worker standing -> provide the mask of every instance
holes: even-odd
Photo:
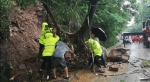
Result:
[[[40,48],[39,53],[39,58],[41,55],[41,57],[43,61],[41,65],[40,72],[41,74],[44,68],[45,70],[45,66],[47,62],[47,69],[46,67],[47,73],[47,80],[50,80],[51,64],[52,64],[51,61],[51,57],[55,49],[56,43],[59,39],[59,35],[58,37],[56,33],[57,32],[56,28],[49,28],[47,23],[45,21],[42,25],[42,29],[41,36],[39,41],[40,45],[41,45],[43,46],[39,46],[43,48]]]
[[[45,32],[51,32],[52,29],[48,27],[48,23],[47,22],[43,22],[42,24],[42,28],[39,41],[39,47],[38,60],[40,60],[42,56],[42,53],[44,48],[43,41],[45,37],[43,36],[47,33]]]

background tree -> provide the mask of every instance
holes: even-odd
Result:
[[[130,20],[130,14],[131,14],[135,13],[133,12],[128,8],[135,8],[136,10],[135,4],[134,4],[136,0],[111,0],[102,0],[98,1],[86,0],[41,0],[46,10],[46,14],[49,14],[50,21],[49,24],[53,25],[58,29],[60,37],[67,37],[66,35],[61,33],[61,32],[65,31],[72,33],[73,34],[67,35],[72,38],[72,43],[77,44],[77,49],[82,50],[78,48],[80,47],[84,47],[84,43],[83,45],[84,39],[85,39],[89,38],[89,34],[88,30],[89,28],[87,22],[87,18],[89,15],[89,21],[91,25],[89,26],[92,26],[101,27],[106,33],[108,37],[108,40],[104,43],[102,43],[103,46],[108,47],[116,43],[116,41],[118,40],[114,39],[126,26],[128,20]],[[26,1],[28,0],[15,0],[19,3],[17,4],[21,6],[24,8],[26,8],[22,5],[26,5],[25,6],[31,3],[32,4],[36,4],[36,0]],[[128,1],[133,4],[128,5],[124,5],[124,1]],[[93,12],[95,8],[96,8],[95,14],[94,12]],[[92,5],[90,6],[89,4],[91,3]],[[91,19],[93,18],[94,20],[92,21]],[[75,38],[73,40],[73,37],[77,37]],[[91,10],[90,8],[91,6]]]
[[[91,22],[93,26],[100,27],[105,30],[106,33],[108,37],[108,40],[104,43],[101,44],[105,46],[106,47],[108,47],[116,43],[117,41],[118,40],[114,39],[121,31],[127,27],[127,21],[130,20],[130,16],[136,12],[132,11],[130,11],[134,8],[136,11],[136,7],[134,7],[136,0],[128,0],[129,2],[133,4],[132,6],[130,3],[130,6],[124,5],[124,2],[127,0],[115,0],[111,1],[107,0],[101,0],[97,3],[99,4],[94,6],[98,7],[96,9],[96,13],[94,13],[94,18],[93,22]],[[63,29],[64,30],[73,33],[79,33],[77,32],[80,28],[82,24],[83,27],[84,23],[84,20],[82,19],[86,19],[86,16],[85,16],[88,10],[88,0],[77,0],[79,1],[72,0],[68,2],[67,0],[66,1],[58,0],[52,1],[54,0],[47,2],[49,7],[50,8],[45,10],[51,10],[51,16],[49,16],[53,19],[51,20],[56,19],[54,20],[58,22],[53,24],[55,25],[55,27]],[[85,38],[88,38],[89,36],[88,32],[87,34],[84,35]],[[86,28],[83,32],[83,33],[87,31]],[[45,1],[44,3],[46,4],[46,0]],[[74,37],[76,36],[72,36],[70,37]],[[84,41],[80,42],[81,43]],[[57,25],[55,24],[59,24]],[[59,27],[57,26],[59,25]],[[75,39],[77,40],[79,39]],[[84,40],[83,38],[82,40]],[[74,41],[76,42],[78,41]]]
[[[1,47],[0,45],[0,81],[3,82],[8,82],[10,77],[11,70],[9,62],[7,56],[8,58],[8,56],[10,52],[6,54],[5,52],[6,52],[4,48],[4,46],[1,45],[2,44],[6,44],[4,43],[8,44],[9,40],[10,32],[9,34],[9,29],[10,21],[9,21],[10,19],[9,14],[10,16],[10,12],[11,6],[12,8],[11,1],[9,0],[0,0],[0,43]],[[8,47],[7,44],[5,47]],[[6,50],[9,51],[9,49]]]
[[[124,4],[125,2],[125,0],[114,0],[112,1],[106,0],[102,2],[97,3],[99,4],[106,3],[105,5],[99,5],[97,9],[95,14],[94,15],[94,19],[92,25],[97,26],[95,27],[100,27],[105,30],[106,33],[108,37],[107,41],[102,44],[103,46],[108,47],[115,44],[117,41],[116,42],[116,37],[123,29],[127,28],[127,21],[129,21],[132,13],[136,13],[135,12],[128,10],[132,8],[131,6],[133,5],[127,6],[129,5]],[[129,2],[130,3],[131,3],[130,1],[132,1],[132,5],[134,2],[135,4],[135,0],[128,0]]]
[[[149,15],[150,15],[150,7],[148,7],[150,1],[144,0],[140,1],[142,2],[136,4],[137,12],[137,13],[133,15],[135,18],[135,25],[134,23],[131,27],[130,25],[130,28],[126,29],[126,31],[133,32],[141,32],[142,30],[143,25],[142,27],[143,22],[147,20]]]

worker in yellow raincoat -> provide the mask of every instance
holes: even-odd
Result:
[[[45,65],[47,62],[47,78],[49,81],[50,77],[49,79],[50,75],[51,67],[51,57],[55,49],[55,45],[58,40],[59,40],[59,36],[56,34],[57,32],[56,28],[49,28],[47,23],[45,22],[43,23],[42,24],[42,28],[41,35],[39,41],[40,45],[39,52],[39,59],[42,58],[43,60],[42,64],[41,65],[40,72],[41,74],[44,68],[45,70]]]
[[[39,41],[39,48],[38,59],[41,59],[43,50],[44,48],[43,42],[44,38],[44,35],[48,32],[52,32],[52,28],[50,28],[48,27],[48,23],[47,22],[43,22],[42,24],[42,28]]]
[[[102,54],[102,49],[99,43],[96,41],[92,39],[90,39],[85,43],[89,43],[88,44],[90,47],[91,52],[93,52],[94,58],[94,64],[96,64],[100,72],[100,73],[104,73],[105,71],[101,69],[101,67],[100,63],[99,58],[101,58]],[[88,66],[91,66],[92,64],[93,59],[92,56],[91,56],[89,60]]]
[[[44,37],[46,38],[44,39],[43,40],[44,49],[42,55],[43,62],[42,62],[40,71],[42,72],[43,69],[45,69],[45,65],[47,62],[47,69],[46,67],[47,71],[47,80],[50,80],[51,64],[53,63],[51,63],[51,59],[52,55],[55,50],[56,43],[59,39],[59,37],[55,38],[57,37],[53,37],[53,33],[46,33]]]

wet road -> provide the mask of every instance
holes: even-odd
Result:
[[[129,63],[125,63],[119,64],[120,68],[119,66],[119,71],[117,72],[108,71],[108,67],[106,68],[102,68],[106,71],[103,75],[99,73],[95,74],[88,69],[84,69],[79,72],[75,73],[75,76],[74,74],[69,82],[150,82],[150,79],[148,80],[141,81],[140,78],[150,78],[150,67],[143,67],[142,69],[141,64],[144,58],[145,59],[150,60],[150,48],[145,48],[142,43],[133,43],[131,44],[127,44],[125,48],[127,48],[131,50],[130,55]],[[117,45],[120,47],[123,47],[123,44],[119,45],[121,46]],[[111,61],[108,65],[112,64]]]

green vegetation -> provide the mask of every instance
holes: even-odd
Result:
[[[126,29],[126,31],[131,32],[141,32],[142,30],[142,29],[143,25],[142,27],[143,22],[145,22],[148,18],[148,16],[150,16],[149,12],[150,14],[150,7],[147,6],[150,5],[149,3],[150,1],[146,0],[142,0],[140,3],[136,4],[136,8],[138,9],[136,14],[132,15],[135,17],[135,24],[130,27]]]
[[[3,61],[2,66],[0,66],[0,81],[3,82],[9,82],[10,75],[11,73],[11,69],[9,64],[7,60]]]
[[[9,15],[11,6],[10,2],[11,4],[11,0],[0,0],[0,42],[5,41],[9,38],[9,24],[10,26]],[[1,47],[3,49],[0,49],[0,57],[3,57],[1,58],[0,59],[1,63],[0,61],[0,82],[9,82],[10,75],[11,71],[9,64],[7,60],[7,55],[5,54],[4,56],[1,51],[2,50],[4,49]]]
[[[36,0],[15,0],[18,5],[22,7],[22,9],[24,9],[30,4],[36,4]]]
[[[1,8],[0,15],[0,40],[4,40],[4,39],[8,38],[7,35],[9,32],[9,23],[10,25],[9,20],[9,14],[10,4],[10,0],[0,0],[0,10]]]
[[[138,6],[135,6],[138,4],[135,4],[136,0],[112,0],[113,1],[107,0],[102,0],[100,1],[99,2],[97,6],[96,4],[96,8],[91,26],[101,27],[104,31],[105,31],[108,38],[106,42],[102,42],[102,45],[106,47],[109,47],[113,45],[117,42],[116,37],[121,31],[127,27],[127,21],[130,20],[130,16],[135,15],[136,12],[131,10],[133,9],[137,11],[138,10]],[[51,9],[56,20],[58,24],[63,30],[68,31],[74,33],[78,30],[79,30],[83,23],[87,13],[88,9],[88,0],[45,0],[47,2],[43,2],[47,4],[48,4]],[[31,1],[25,0],[16,0],[19,5],[24,6],[28,5],[29,4],[36,4],[36,0],[29,0]],[[128,5],[124,5],[124,3],[125,1],[129,1],[131,3]],[[87,33],[84,38],[86,39],[89,37],[89,33]],[[62,34],[61,36],[65,37],[66,36]],[[42,2],[45,1],[43,0],[39,0]]]
[[[128,9],[131,8],[137,9],[134,3],[137,1],[135,0],[127,0],[131,2],[130,6],[128,5],[124,5],[124,0],[112,0],[114,1],[106,0],[102,0],[100,1],[99,2],[97,6],[96,4],[96,9],[94,15],[91,26],[101,27],[106,33],[106,34],[108,38],[106,42],[102,42],[101,44],[106,47],[109,47],[113,45],[117,42],[116,37],[121,31],[127,27],[127,21],[130,20],[130,16],[133,14],[137,13],[130,10]],[[80,28],[83,23],[87,13],[88,9],[88,0],[69,0],[71,1],[65,0],[52,0],[46,3],[51,7],[51,9],[56,20],[61,27],[63,29],[70,32],[76,32]],[[89,33],[87,33],[84,38],[89,38]]]
[[[120,82],[126,82],[124,80],[120,80]]]
[[[148,60],[144,59],[141,64],[141,66],[146,67],[150,67],[150,60]]]
[[[116,37],[122,30],[126,28],[127,21],[128,21],[130,16],[129,12],[124,11],[127,9],[125,9],[121,10],[122,7],[126,5],[122,5],[124,1],[125,0],[118,1],[120,2],[116,1],[111,2],[113,3],[108,3],[106,2],[109,2],[109,0],[105,0],[107,1],[101,2],[98,4],[102,3],[106,3],[107,4],[106,5],[102,5],[98,6],[97,10],[98,9],[99,9],[95,14],[93,22],[93,25],[97,27],[101,27],[106,33],[108,38],[107,41],[102,44],[103,46],[108,47],[112,46],[113,45],[117,42]]]
[[[149,3],[148,5],[149,2],[146,2],[145,4],[144,0],[139,6],[139,14],[138,12],[135,16],[136,23],[142,23],[143,21],[147,21],[146,20],[150,14],[149,15],[150,11],[150,7],[148,7]]]

